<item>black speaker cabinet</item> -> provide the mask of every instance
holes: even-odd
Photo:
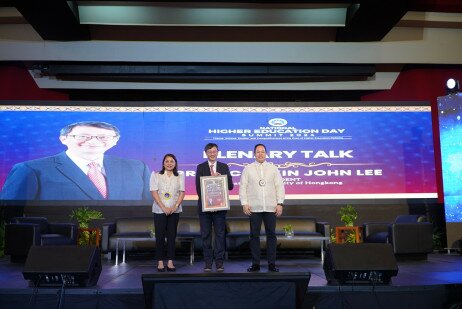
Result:
[[[398,268],[391,244],[367,243],[361,243],[359,244],[330,244],[328,245],[323,266],[326,278],[330,284],[389,284],[392,276],[396,276],[398,272]]]
[[[63,286],[68,287],[86,287],[96,285],[102,269],[100,249],[94,246],[31,246],[24,268],[23,275],[25,279],[33,281],[34,286],[59,287]]]
[[[172,274],[162,273],[142,275],[142,281],[146,308],[209,308],[232,309],[279,308],[302,308],[311,276],[310,272],[287,272],[275,273],[263,272],[261,273],[248,273]]]

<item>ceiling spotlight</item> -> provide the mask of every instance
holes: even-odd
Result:
[[[446,91],[448,95],[450,94],[454,94],[458,93],[460,89],[459,82],[459,81],[453,78],[451,78],[447,80],[446,85]]]

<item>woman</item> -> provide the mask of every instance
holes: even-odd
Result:
[[[162,171],[156,173],[152,172],[150,180],[150,188],[154,201],[152,211],[154,215],[156,246],[157,269],[160,273],[165,271],[164,261],[165,257],[165,238],[167,238],[167,271],[174,272],[176,269],[173,263],[175,252],[175,240],[177,232],[177,227],[179,219],[179,214],[182,210],[181,204],[185,195],[185,178],[184,174],[179,174],[177,168],[177,158],[172,154],[166,154],[163,159]]]

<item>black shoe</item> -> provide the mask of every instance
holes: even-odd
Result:
[[[216,264],[216,268],[217,272],[222,272],[224,271],[224,267],[223,262],[217,262]]]
[[[168,267],[167,265],[167,271],[170,272],[175,272],[176,270],[176,268],[174,267]]]
[[[157,267],[157,271],[160,272],[165,272],[165,267]]]
[[[247,272],[256,272],[260,271],[260,265],[252,264],[254,265],[251,265],[248,269],[247,267]]]
[[[268,271],[273,272],[279,272],[279,269],[274,265],[276,264],[269,264],[268,267]]]
[[[211,272],[212,270],[212,265],[206,264],[203,270],[205,272]]]

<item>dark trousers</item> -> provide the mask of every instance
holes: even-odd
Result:
[[[154,214],[155,235],[156,241],[156,257],[158,261],[165,259],[165,240],[167,237],[167,256],[166,256],[168,260],[173,260],[175,256],[175,241],[177,233],[177,229],[179,218],[179,213],[174,213],[168,216],[164,214]]]
[[[224,258],[225,246],[226,216],[226,211],[218,211],[216,212],[204,212],[199,214],[203,251],[205,264],[208,265],[212,265],[213,259],[214,257],[216,262],[223,262]],[[213,251],[212,244],[212,230],[214,231],[215,241],[215,246]]]
[[[275,232],[276,226],[276,217],[275,213],[271,212],[255,212],[250,215],[250,246],[252,258],[252,265],[259,265],[261,252],[260,251],[260,234],[262,221],[264,222],[267,244],[267,256],[268,264],[275,264],[276,256],[277,240]]]

